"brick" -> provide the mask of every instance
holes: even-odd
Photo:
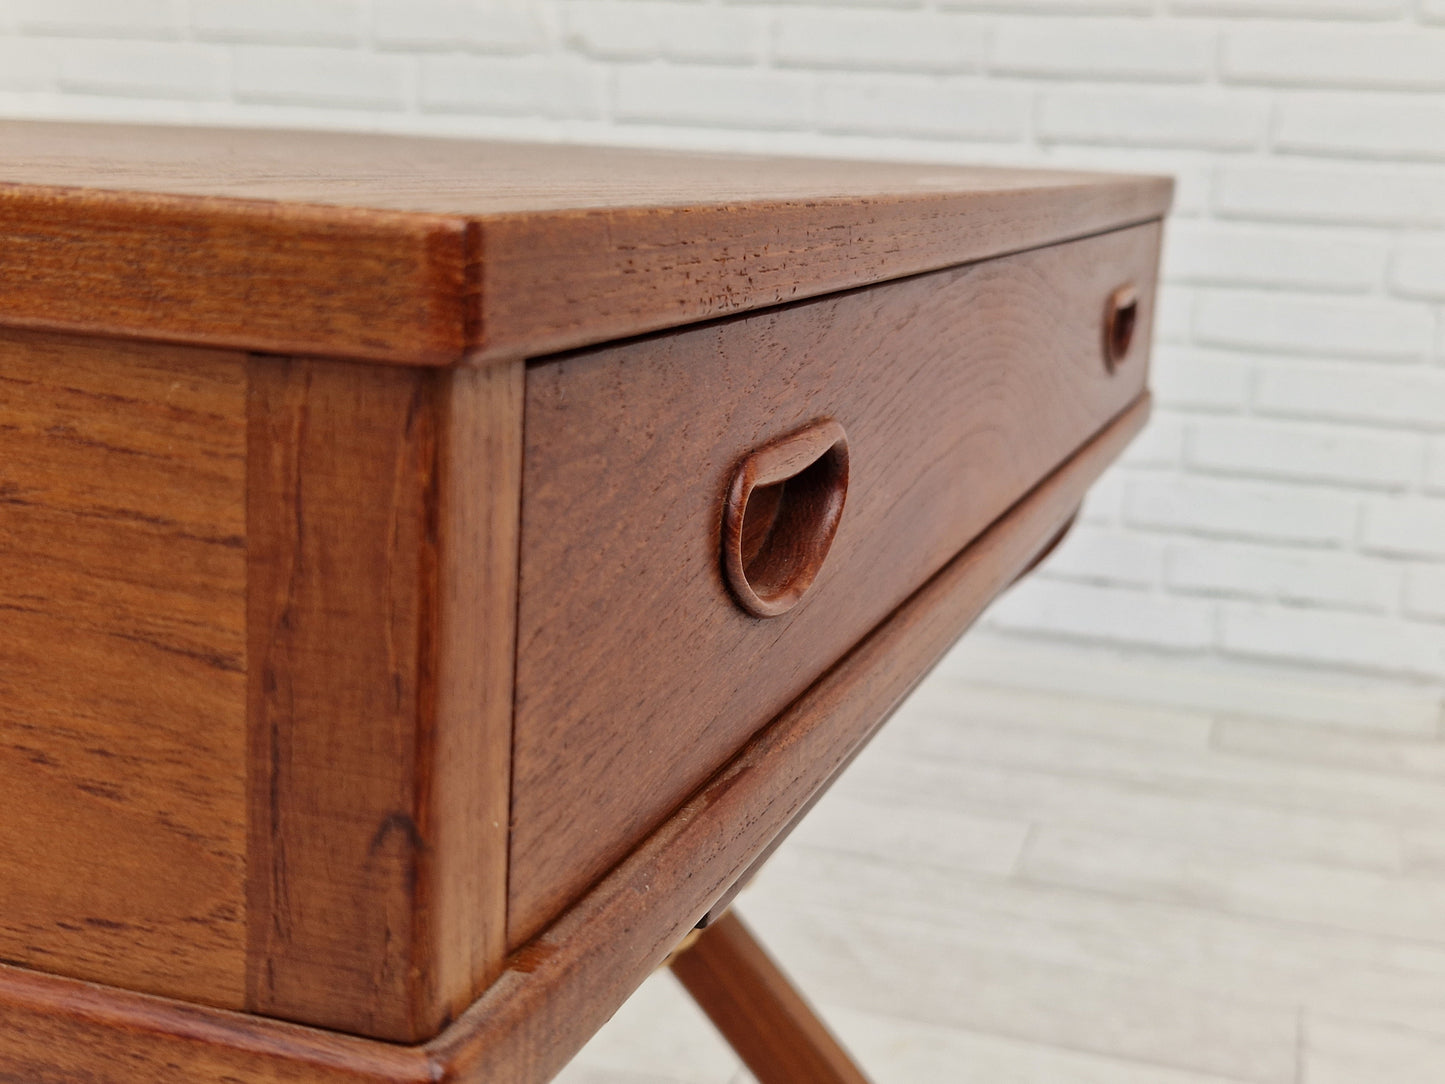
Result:
[[[1387,250],[1383,240],[1335,236],[1319,229],[1259,227],[1175,220],[1166,229],[1163,274],[1166,280],[1205,285],[1262,286],[1322,291],[1365,292],[1375,289],[1383,278]]]
[[[185,26],[185,11],[181,0],[7,0],[11,16],[22,31],[33,33],[102,37],[167,39],[179,37]],[[157,76],[155,81],[164,81],[164,76]]]
[[[763,22],[752,11],[663,3],[614,3],[583,0],[566,7],[567,43],[588,55],[614,60],[635,60],[662,57],[678,60],[724,63],[753,63],[764,54]],[[888,24],[897,25],[901,19],[897,15],[887,18]]]
[[[1125,489],[1125,476],[1123,471],[1117,467],[1106,471],[1085,496],[1077,518],[1080,524],[1105,525],[1117,524],[1121,521]]]
[[[999,12],[1009,14],[1032,12],[1052,14],[1108,14],[1125,15],[1152,14],[1155,9],[1155,0],[937,0],[941,8],[986,12]]]
[[[1140,587],[1151,587],[1159,581],[1164,547],[1160,541],[1138,533],[1102,529],[1082,524],[1075,527],[1059,547],[1040,568],[1040,575],[1083,582]]]
[[[1367,550],[1411,557],[1445,558],[1445,500],[1425,497],[1397,497],[1371,500],[1366,504],[1363,522],[1362,543]]]
[[[980,24],[966,18],[925,14],[905,16],[877,13],[799,10],[781,12],[776,19],[773,58],[779,65],[843,69],[877,69],[919,72],[959,73],[977,71],[984,58],[986,38]]]
[[[1437,440],[1432,442],[1428,456],[1426,480],[1426,489],[1432,492],[1445,493],[1445,440]]]
[[[363,11],[362,5],[354,0],[192,0],[191,21],[197,37],[206,40],[235,41],[286,44],[353,44],[360,41]],[[424,11],[427,5],[416,5]]]
[[[1158,88],[1143,94],[1137,90],[1072,88],[1042,94],[1039,112],[1039,135],[1045,142],[1073,142],[1231,150],[1253,149],[1263,144],[1269,113],[1268,100],[1256,94],[1204,89]]]
[[[1180,14],[1206,15],[1338,19],[1381,20],[1395,18],[1403,13],[1403,0],[1170,0],[1169,9]]]
[[[227,55],[223,48],[186,42],[85,41],[75,40],[67,43],[61,54],[59,84],[63,90],[130,97],[193,99],[218,99],[226,94]]]
[[[1250,365],[1235,355],[1170,344],[1161,344],[1156,349],[1152,362],[1150,384],[1157,403],[1162,407],[1201,411],[1239,412],[1247,405],[1250,392]]]
[[[1401,571],[1390,561],[1346,553],[1210,541],[1202,543],[1181,543],[1171,546],[1165,560],[1165,582],[1169,588],[1180,591],[1377,612],[1389,611],[1400,593]]]
[[[1129,526],[1188,532],[1215,537],[1327,546],[1346,544],[1354,539],[1359,505],[1351,495],[1302,489],[1296,486],[1227,479],[1199,479],[1167,474],[1154,477],[1135,477],[1127,482],[1123,520]]]
[[[1194,313],[1194,331],[1199,343],[1289,352],[1367,358],[1391,361],[1418,361],[1427,356],[1434,327],[1433,316],[1426,305],[1385,299],[1330,298],[1305,295],[1241,291],[1202,290]]]
[[[564,56],[526,57],[454,56],[423,57],[421,62],[420,95],[422,107],[426,111],[562,118],[592,118],[598,116],[603,95],[603,74],[587,62]]]
[[[1419,565],[1411,568],[1406,575],[1404,593],[1404,611],[1414,617],[1445,621],[1445,566],[1433,565]]]
[[[1127,80],[1194,82],[1208,77],[1213,42],[1209,34],[1189,26],[1134,20],[1094,18],[1002,21],[995,28],[990,68],[1009,75]]]
[[[60,66],[55,43],[33,38],[0,38],[0,91],[36,91],[53,89],[56,84]]]
[[[1185,460],[1190,467],[1205,471],[1387,489],[1405,489],[1419,478],[1424,452],[1423,440],[1419,436],[1392,434],[1360,429],[1263,420],[1213,419],[1192,425]]]
[[[1194,290],[1176,285],[1166,285],[1157,296],[1153,330],[1156,340],[1166,344],[1185,343],[1191,341],[1193,334],[1193,313],[1196,299]]]
[[[1288,416],[1393,425],[1406,425],[1445,429],[1445,371],[1409,368],[1384,370],[1345,363],[1293,363],[1273,361],[1260,367],[1255,388],[1255,405],[1258,412]]]
[[[1009,631],[1037,633],[1176,650],[1200,650],[1211,646],[1214,636],[1214,604],[1201,600],[1152,594],[1141,591],[1030,578],[1017,585],[990,610],[990,625]]]
[[[1404,242],[1395,252],[1392,260],[1389,279],[1391,285],[1399,294],[1445,301],[1445,238],[1426,242]]]
[[[1184,446],[1185,430],[1183,419],[1161,412],[1154,414],[1144,431],[1140,433],[1123,453],[1120,461],[1130,467],[1174,467],[1181,461]]]
[[[1432,89],[1445,88],[1445,33],[1408,29],[1359,28],[1332,28],[1295,25],[1291,26],[1239,28],[1224,34],[1221,53],[1221,69],[1226,80],[1281,85]]]
[[[889,136],[905,135],[926,138],[963,139],[987,141],[1015,141],[1025,137],[1029,103],[1028,95],[1011,89],[970,82],[929,77],[878,75],[822,79],[819,88],[819,125],[824,131]]]
[[[1281,221],[1347,223],[1398,226],[1445,226],[1445,173],[1402,166],[1391,168],[1340,165],[1332,168],[1278,164],[1240,164],[1221,167],[1216,201],[1218,209],[1224,216],[1258,218]]]
[[[448,0],[417,3],[413,0],[377,0],[372,17],[374,42],[382,50],[445,51],[467,50],[476,52],[523,53],[545,50],[550,43],[541,8],[521,3],[483,3]]]
[[[841,8],[860,8],[916,9],[923,6],[925,0],[823,0],[824,3]],[[725,4],[733,4],[751,6],[757,4],[758,0],[721,0]],[[814,3],[818,0],[777,0],[777,4],[796,4],[805,5]]]
[[[810,78],[799,73],[765,72],[694,66],[653,65],[623,68],[617,72],[617,115],[624,120],[748,129],[783,129],[808,127],[812,119]]]
[[[242,45],[235,47],[235,93],[238,100],[274,104],[321,106],[350,109],[403,109],[408,101],[410,62],[406,59],[335,48]]]
[[[1411,625],[1391,618],[1243,604],[1226,604],[1221,610],[1221,646],[1226,653],[1328,666],[1339,666],[1429,678],[1445,677],[1445,631],[1426,625]]]
[[[1445,105],[1437,101],[1421,101],[1399,95],[1351,95],[1337,93],[1296,95],[1281,103],[1276,128],[1276,146],[1285,151],[1385,158],[1445,159]]]

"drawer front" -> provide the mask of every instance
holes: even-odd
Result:
[[[527,940],[688,796],[745,741],[1019,497],[1134,399],[1144,386],[1160,230],[1153,224],[534,363],[527,373],[508,925],[511,945]],[[758,616],[743,605],[722,554],[726,511],[740,465],[785,438],[831,420],[847,437],[846,497],[835,535],[800,602],[775,616]],[[1127,300],[1134,287],[1133,336],[1126,350],[1105,332],[1111,306]]]

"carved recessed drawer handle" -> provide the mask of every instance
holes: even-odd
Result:
[[[1106,308],[1104,327],[1104,355],[1107,367],[1111,372],[1127,354],[1133,339],[1138,317],[1138,291],[1131,283],[1120,287],[1110,295]]]
[[[728,584],[742,608],[758,617],[778,616],[793,608],[807,591],[827,555],[841,519],[849,477],[848,441],[840,423],[826,418],[768,444],[748,455],[738,467],[728,491],[723,518],[723,565]]]

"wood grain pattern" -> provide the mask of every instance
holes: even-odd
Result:
[[[0,331],[0,767],[0,960],[232,1008],[243,1004],[245,935],[245,358],[236,354]]]
[[[651,829],[740,746],[971,538],[1139,393],[1144,384],[1153,294],[1141,288],[1137,346],[1111,375],[1103,360],[1101,324],[1110,293],[1122,282],[1153,283],[1160,230],[1148,226],[535,364],[528,375],[508,943],[520,946]],[[837,418],[849,436],[851,477],[845,513],[827,558],[800,606],[760,622],[735,606],[722,577],[720,513],[736,464],[753,450],[820,417]]]
[[[530,357],[980,259],[1159,218],[1168,208],[1173,186],[1167,178],[904,163],[872,163],[481,142],[372,135],[41,123],[0,121],[0,322],[420,365]]]
[[[567,350],[1003,255],[1157,219],[1167,211],[1172,189],[1162,178],[1137,178],[1119,188],[1119,178],[1092,177],[1066,189],[1034,184],[1042,176],[914,165],[911,173],[934,191],[838,198],[814,196],[690,206],[592,210],[568,215],[516,214],[481,222],[483,260],[478,274],[483,305],[470,359],[475,362]],[[846,177],[858,163],[831,163],[834,179],[819,178],[817,193],[847,189]]]
[[[672,957],[668,966],[761,1084],[869,1084],[865,1075],[735,912],[729,912],[707,927],[690,947]]]
[[[525,366],[520,363],[478,370],[455,370],[439,377],[445,393],[439,465],[437,602],[434,681],[435,702],[422,718],[432,722],[431,761],[423,777],[421,837],[433,841],[428,852],[432,868],[430,906],[422,909],[429,926],[423,939],[431,965],[422,1003],[435,1008],[424,1030],[428,1035],[464,1010],[498,972],[504,957],[517,575]]]
[[[1141,428],[1149,412],[1142,398],[1032,491],[927,583],[835,666],[540,938],[512,956],[500,978],[447,1031],[423,1046],[405,1048],[252,1017],[203,1009],[0,966],[0,1061],[16,1084],[126,1084],[172,1078],[200,1084],[234,1083],[401,1084],[442,1079],[457,1084],[529,1084],[552,1077],[672,949],[695,923],[865,741],[991,600],[1009,585],[1068,520],[1094,480]]]
[[[754,616],[767,617],[783,614],[800,602],[827,556],[845,506],[848,483],[848,452],[846,435],[836,420],[824,419],[749,454],[737,469],[727,490],[722,516],[722,561],[728,584],[740,605]]]
[[[7,1084],[430,1084],[438,1079],[428,1058],[421,1051],[255,1017],[214,1010],[0,965],[0,1082]]]
[[[442,365],[456,360],[467,347],[467,229],[460,219],[275,203],[0,184],[0,323],[285,353],[317,353],[421,365]]]
[[[415,1041],[434,1034],[479,991],[501,963],[504,868],[521,380],[520,365],[482,373],[441,373],[317,360],[260,358],[251,364],[248,512],[250,597],[250,960],[247,1007],[254,1011],[386,1039]]]
[[[1146,397],[1127,410],[959,554],[774,721],[752,738],[736,757],[546,931],[512,957],[505,972],[457,1023],[428,1047],[456,1082],[506,1084],[546,1079],[557,1072],[751,864],[772,839],[856,751],[996,595],[1008,586],[1076,509],[1090,485],[1142,427],[1150,411]]]

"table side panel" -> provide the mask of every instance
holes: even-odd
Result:
[[[216,351],[0,330],[0,793],[0,959],[37,969],[234,1009],[244,1005],[246,800],[245,791],[245,357]]]
[[[250,367],[250,868],[250,959],[247,1006],[251,1011],[378,1038],[410,1042],[431,1037],[474,998],[500,966],[510,725],[521,365],[481,372],[429,371],[320,360],[257,357]]]
[[[525,365],[519,362],[480,369],[455,369],[440,376],[445,391],[438,510],[437,634],[433,651],[435,702],[422,716],[432,720],[430,766],[424,778],[422,837],[429,841],[429,896],[423,900],[422,916],[431,925],[423,940],[431,966],[423,1003],[436,1007],[439,1022],[458,1016],[498,974],[506,952],[506,869],[509,831],[511,752]]]
[[[1138,395],[1144,384],[1160,232],[1158,223],[536,363],[528,370],[508,927],[510,945],[521,945],[656,825],[747,739],[989,523]],[[720,511],[733,467],[751,450],[824,415],[838,419],[849,434],[853,477],[837,538],[807,598],[785,616],[758,620],[735,606],[723,582],[719,561]],[[1133,348],[1112,375],[1102,359],[1103,313],[1111,291],[1132,280],[1141,299]]]

